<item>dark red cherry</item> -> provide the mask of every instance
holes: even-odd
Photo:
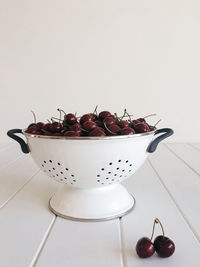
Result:
[[[132,121],[135,126],[137,124],[140,123],[142,122],[138,119]]]
[[[44,123],[42,122],[38,122],[37,125],[39,130],[43,129]]]
[[[102,120],[103,120],[107,117],[111,116],[111,113],[108,111],[103,111],[99,113],[99,119]]]
[[[89,136],[106,136],[105,131],[104,133],[103,128],[101,131],[100,127],[96,127],[96,128],[92,130],[89,134]]]
[[[110,116],[111,117],[106,117],[103,121],[103,122],[107,127],[116,123],[116,119]]]
[[[33,125],[34,126],[29,126],[27,130],[26,129],[26,133],[32,134],[36,134],[38,132],[38,128],[37,128]]]
[[[64,120],[67,124],[72,125],[76,123],[77,123],[77,119],[75,115],[71,113],[69,113],[64,116]]]
[[[79,123],[75,123],[75,124],[69,126],[69,128],[71,131],[75,131],[81,133],[81,125]]]
[[[93,121],[87,121],[83,123],[83,127],[86,131],[90,131],[97,127],[97,124]]]
[[[134,128],[137,133],[142,133],[151,131],[150,130],[150,129],[147,123],[144,122],[142,123],[143,122],[139,123],[135,125],[134,124]]]
[[[64,136],[74,136],[75,137],[80,136],[80,133],[73,131],[66,131],[64,134]]]
[[[62,128],[62,124],[58,122],[53,122],[53,123],[49,125],[49,130],[54,133],[56,132],[60,132]]]
[[[91,115],[92,121],[98,120],[97,119],[97,115],[93,113],[89,113],[90,117]]]
[[[135,130],[129,127],[127,127],[120,130],[120,132],[121,135],[132,135],[136,133],[137,132],[133,131]]]
[[[129,127],[129,122],[125,120],[122,120],[118,122],[118,124],[120,128],[124,128]]]
[[[27,127],[30,128],[30,126],[33,130],[33,128],[38,129],[38,127],[37,123],[32,123]]]
[[[168,257],[172,255],[174,253],[175,249],[175,245],[173,241],[167,237],[165,236],[160,236],[162,235],[158,236],[157,236],[154,241],[154,246],[157,253],[160,257]]]
[[[84,122],[88,121],[92,121],[93,120],[93,116],[90,115],[92,114],[85,114],[80,118],[80,122],[83,126]]]
[[[98,127],[104,127],[104,126],[103,122],[99,120],[95,120],[95,124],[96,123]]]
[[[42,129],[45,131],[49,131],[50,130],[49,127],[51,124],[52,123],[47,123],[43,125]]]
[[[144,237],[140,239],[139,239],[136,245],[136,251],[139,257],[142,258],[147,258],[153,255],[155,251],[154,245],[149,238],[145,237]]]
[[[111,125],[107,127],[108,129],[109,134],[113,134],[111,133],[115,134],[119,133],[120,129],[121,129],[118,125],[114,124],[112,125]]]

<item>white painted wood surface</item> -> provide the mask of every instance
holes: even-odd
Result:
[[[59,188],[58,184],[44,175],[34,163],[29,155],[22,155],[19,145],[8,144],[0,147],[0,266],[5,267],[26,267],[30,266],[45,267],[80,267],[84,266],[89,267],[118,267],[144,266],[153,267],[162,266],[177,267],[200,266],[199,256],[200,252],[200,214],[199,210],[200,202],[200,144],[174,144],[159,145],[155,153],[151,154],[146,162],[136,174],[124,182],[130,193],[134,195],[136,202],[134,210],[123,218],[104,222],[78,222],[62,219],[51,213],[48,208],[48,201],[52,194]],[[147,259],[141,259],[136,255],[135,248],[137,240],[143,236],[151,236],[152,225],[155,217],[159,217],[164,226],[166,235],[173,239],[176,245],[176,250],[172,258],[162,259],[155,255]],[[159,234],[159,226],[155,234]]]

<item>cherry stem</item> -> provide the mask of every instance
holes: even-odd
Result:
[[[143,118],[143,119],[147,118],[151,116],[156,116],[158,114],[151,114],[149,115],[148,115],[144,117]]]
[[[96,105],[96,106],[93,113],[94,114],[98,115],[97,112],[98,105]]]
[[[162,120],[160,119],[153,127],[155,128],[157,124]]]
[[[31,110],[32,113],[34,118],[34,123],[36,123],[36,117],[35,113]]]
[[[47,118],[48,123],[50,123],[52,122],[48,119]]]
[[[128,110],[124,109],[124,113],[126,113],[123,115],[127,114],[129,118],[130,123],[131,121],[131,115],[126,111]]]
[[[62,113],[60,109],[56,109],[59,111],[60,119],[58,120],[62,121],[61,116],[62,118]]]
[[[107,123],[104,123],[104,127],[105,127],[107,131],[114,135],[118,135],[117,134],[108,129],[107,125],[105,124]]]
[[[65,113],[63,114],[66,115],[65,111],[61,109],[58,108],[57,111]]]
[[[163,238],[165,237],[164,230],[164,229],[159,219],[157,217],[154,221],[152,233],[151,237],[151,241],[152,241],[154,233],[155,228],[155,224],[159,223],[160,226],[162,230]]]
[[[54,119],[52,120],[57,120],[62,121],[60,118],[52,117],[51,116],[51,120]]]

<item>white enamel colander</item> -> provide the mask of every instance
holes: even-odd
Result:
[[[66,218],[78,220],[106,220],[122,216],[131,210],[134,206],[135,200],[120,183],[135,173],[138,168],[143,164],[149,153],[154,152],[159,142],[173,134],[173,130],[165,128],[145,133],[130,135],[98,137],[80,137],[52,136],[34,135],[26,133],[25,130],[15,129],[8,131],[9,136],[19,142],[24,153],[31,153],[32,157],[41,170],[45,172],[51,178],[63,184],[62,188],[52,196],[49,202],[50,210],[59,216]],[[27,143],[16,134],[17,133],[22,133],[26,136]],[[157,137],[154,140],[154,135],[163,133]]]

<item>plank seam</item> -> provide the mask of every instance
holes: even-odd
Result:
[[[125,253],[125,249],[124,234],[122,222],[122,218],[120,217],[118,222],[119,224],[119,228],[120,236],[119,234],[120,242],[121,258],[121,264],[123,267],[127,267],[127,263]]]
[[[187,225],[188,225],[194,236],[196,238],[199,243],[200,241],[200,236],[199,238],[198,234],[190,223],[186,216],[179,205],[178,204],[173,196],[170,192],[167,187],[163,181],[161,177],[154,166],[153,166],[152,162],[148,159],[147,159],[149,163],[154,171],[158,179],[163,186],[166,191],[167,192],[174,203],[176,207],[181,214]]]
[[[55,224],[57,217],[58,216],[54,215],[53,219],[48,228],[39,246],[31,263],[30,262],[30,267],[35,267],[37,264],[40,256],[43,250],[50,235]]]
[[[198,151],[200,151],[200,149],[193,144],[191,143],[189,143],[187,144]]]
[[[0,210],[6,206],[20,191],[34,178],[35,175],[36,177],[37,173],[39,173],[40,170],[38,170],[29,178],[28,179],[25,183],[23,183],[21,187],[15,192],[5,201],[3,203],[0,207]]]
[[[197,171],[192,167],[183,159],[178,155],[170,148],[165,144],[163,145],[172,153],[180,160],[188,167],[196,174],[199,176],[200,176],[200,173],[197,172],[199,171]]]

